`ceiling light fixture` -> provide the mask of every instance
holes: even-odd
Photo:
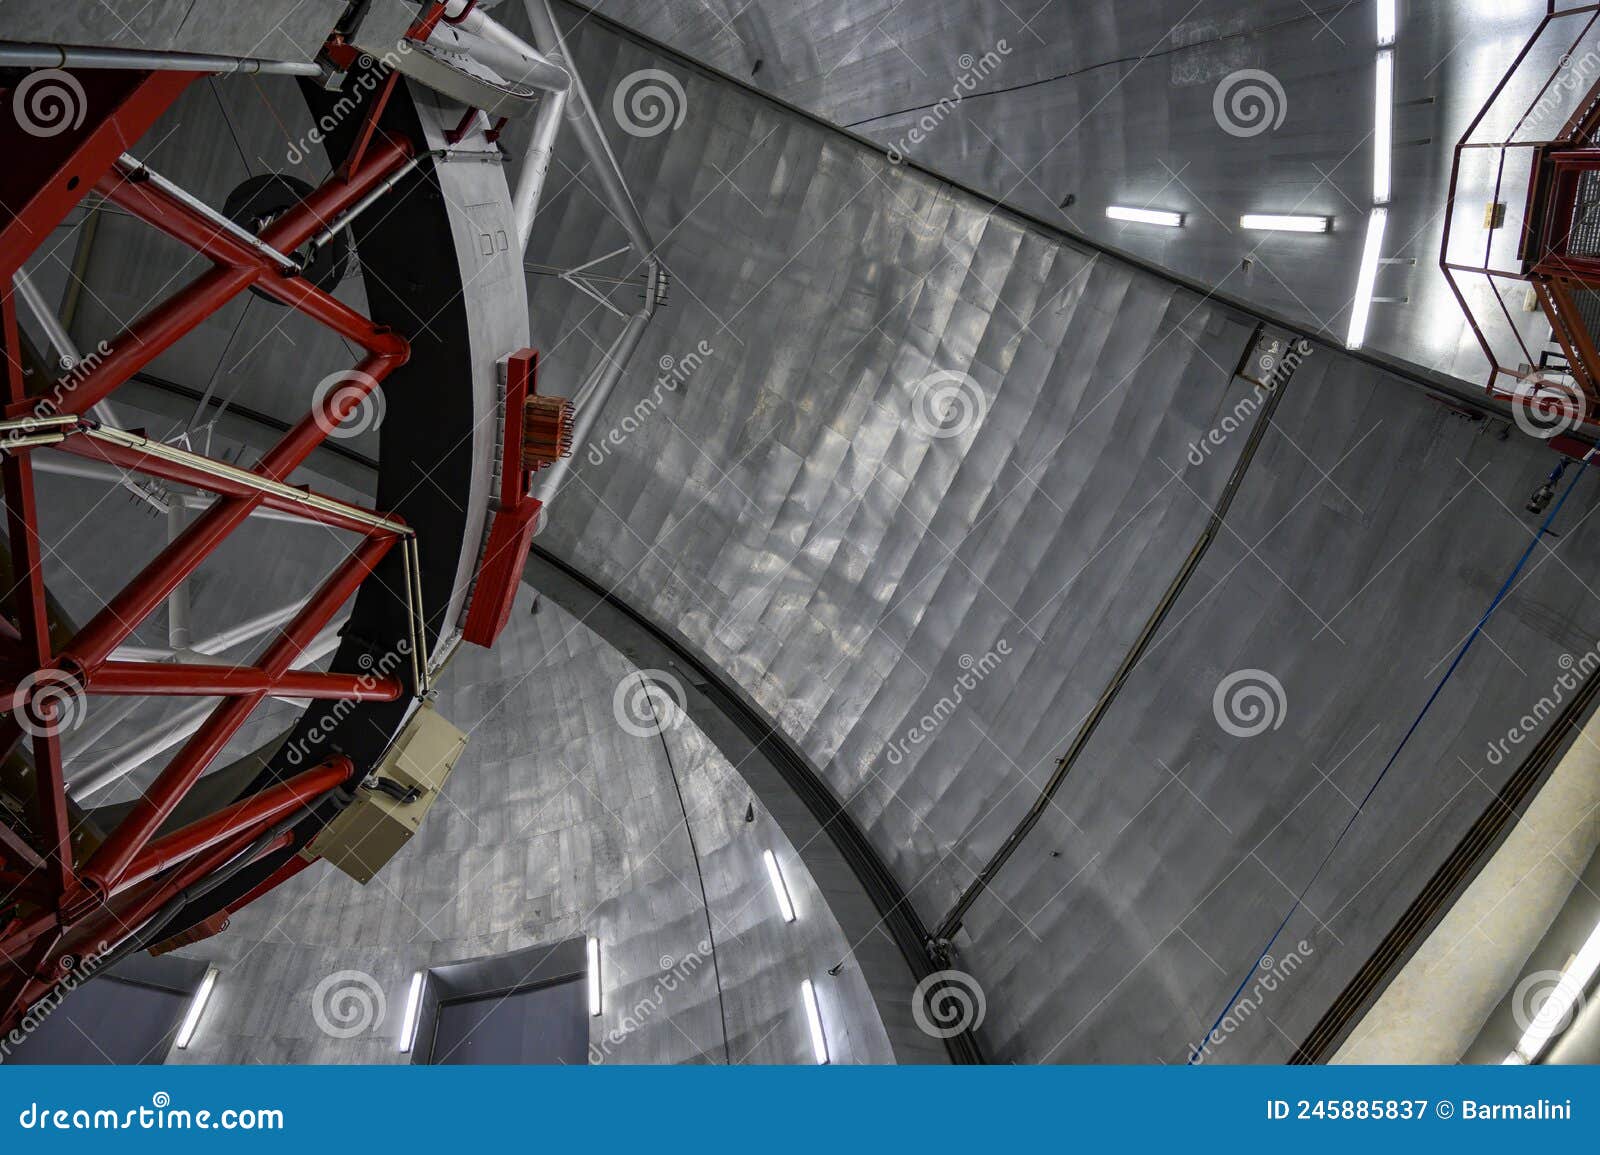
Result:
[[[815,1061],[820,1065],[828,1064],[830,1060],[815,990],[810,980],[806,978],[801,985],[801,996],[808,1022]]]
[[[1105,208],[1106,216],[1110,219],[1128,222],[1158,225],[1168,227],[1182,227],[1185,215],[1181,213],[1113,205]]]
[[[1331,227],[1331,218],[1326,216],[1267,214],[1243,214],[1240,219],[1240,227],[1249,230],[1257,230],[1308,233],[1327,233]]]
[[[1351,319],[1346,345],[1352,349],[1361,348],[1365,340],[1386,224],[1387,209],[1375,206],[1370,212],[1355,296],[1352,305]]]
[[[214,988],[218,975],[217,967],[211,966],[205,973],[176,1036],[176,1045],[178,1049],[184,1049],[188,1047],[194,1035],[201,1017]]]
[[[419,970],[412,977],[407,998],[400,1036],[400,1052],[409,1053],[413,1048],[418,1025],[418,1015],[424,983],[424,972]]]
[[[1374,202],[1382,206],[1389,202],[1391,193],[1391,165],[1394,88],[1394,54],[1392,48],[1378,52],[1376,74],[1374,141]]]
[[[796,914],[775,854],[770,848],[763,852],[763,856],[770,881],[778,902],[780,912],[785,922],[795,922]]]
[[[1377,0],[1376,10],[1377,24],[1377,39],[1380,47],[1389,46],[1395,43],[1397,35],[1397,7],[1396,0]]]
[[[601,1002],[600,957],[598,939],[590,936],[587,941],[587,979],[590,1016],[597,1016],[601,1014],[602,1006]]]

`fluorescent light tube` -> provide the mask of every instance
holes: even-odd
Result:
[[[1114,220],[1174,227],[1181,227],[1184,220],[1184,214],[1180,213],[1113,205],[1106,208],[1106,216]]]
[[[1380,47],[1393,45],[1397,36],[1397,0],[1377,0],[1377,41]]]
[[[819,1009],[814,988],[810,980],[806,978],[801,985],[801,996],[807,1017],[815,1060],[820,1065],[829,1063],[829,1055]]]
[[[176,1037],[176,1045],[179,1050],[187,1048],[193,1037],[201,1017],[214,988],[218,975],[217,967],[208,968],[183,1020]]]
[[[400,1038],[400,1052],[408,1053],[413,1049],[418,1023],[418,1017],[424,981],[424,972],[416,971],[412,978],[405,1008]]]
[[[780,911],[785,922],[795,922],[795,911],[777,860],[773,851],[769,849],[762,852],[771,884],[777,899]]]
[[[1581,949],[1564,970],[1555,987],[1548,995],[1517,1045],[1515,1053],[1522,1061],[1531,1063],[1537,1060],[1555,1034],[1557,1026],[1562,1024],[1580,1001],[1600,967],[1600,925],[1597,925]]]
[[[1387,210],[1376,206],[1370,214],[1358,278],[1356,294],[1352,304],[1351,320],[1346,345],[1355,350],[1363,345],[1368,324],[1386,224]]]
[[[591,936],[587,941],[588,963],[588,984],[589,1008],[591,1016],[598,1016],[601,1012],[600,957],[598,939]]]
[[[1380,205],[1388,204],[1391,194],[1392,129],[1394,94],[1394,55],[1392,49],[1378,52],[1376,71],[1374,141],[1374,183],[1373,200]]]
[[[1259,230],[1310,233],[1328,233],[1332,219],[1326,216],[1263,214],[1243,214],[1240,219],[1240,227],[1249,230]]]

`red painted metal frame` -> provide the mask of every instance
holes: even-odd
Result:
[[[0,442],[0,466],[13,564],[16,626],[0,632],[12,702],[46,725],[30,725],[36,788],[30,840],[0,822],[0,1030],[4,1029],[55,982],[60,961],[74,952],[114,950],[185,889],[249,850],[272,825],[347,781],[356,769],[343,755],[169,834],[161,833],[179,804],[256,707],[270,695],[367,701],[395,700],[405,689],[397,678],[292,671],[294,662],[402,537],[401,533],[279,497],[204,470],[81,436],[82,426],[68,426],[58,448],[213,492],[220,496],[61,648],[51,646],[30,455],[40,446]],[[367,353],[346,381],[259,459],[253,472],[283,482],[409,353],[409,344],[155,186],[116,167],[118,158],[181,93],[194,74],[132,74],[100,87],[121,95],[90,123],[54,141],[32,166],[24,152],[0,183],[0,301],[6,418],[81,416],[238,294],[254,287],[335,331]],[[85,372],[60,382],[48,397],[25,396],[10,275],[91,187],[124,210],[209,258],[216,266],[133,322]],[[352,553],[249,667],[111,661],[109,656],[255,509],[264,505],[362,534]],[[87,860],[75,863],[60,747],[50,725],[55,704],[39,692],[37,675],[46,673],[89,694],[175,694],[224,698]],[[292,253],[410,160],[412,147],[382,134],[373,120],[345,166],[262,232],[262,240],[278,252]],[[15,709],[0,718],[0,755],[12,752],[24,733]]]
[[[1502,141],[1476,141],[1475,135],[1544,34],[1556,21],[1582,16],[1589,17],[1561,59],[1567,62],[1600,20],[1600,2],[1557,11],[1554,0],[1548,0],[1547,11],[1455,145],[1447,193],[1439,266],[1491,369],[1485,389],[1492,396],[1540,414],[1540,400],[1547,394],[1565,392],[1537,377],[1538,360],[1528,348],[1502,299],[1496,281],[1512,280],[1530,283],[1587,403],[1577,426],[1587,436],[1600,435],[1600,357],[1594,356],[1596,334],[1587,333],[1572,306],[1568,285],[1600,285],[1600,261],[1564,255],[1579,168],[1595,167],[1600,150],[1571,148],[1575,141],[1584,141],[1600,127],[1600,83],[1595,84],[1568,118],[1557,139],[1520,141],[1515,139],[1552,88],[1563,66],[1555,66]],[[1533,164],[1518,251],[1524,267],[1514,270],[1495,267],[1491,258],[1495,230],[1487,230],[1481,265],[1451,259],[1452,231],[1463,158],[1467,152],[1499,150],[1493,201],[1499,204],[1505,175],[1506,151],[1512,148],[1532,150]],[[1533,378],[1502,363],[1460,284],[1457,274],[1483,275],[1526,362],[1536,367]],[[1501,377],[1510,377],[1518,383],[1509,390],[1500,384]]]

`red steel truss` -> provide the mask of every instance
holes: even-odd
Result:
[[[83,78],[93,97],[87,124],[50,140],[6,140],[9,166],[0,175],[0,353],[3,357],[4,410],[0,417],[0,467],[14,584],[9,597],[16,619],[0,632],[0,756],[17,757],[26,738],[35,783],[31,814],[21,829],[0,820],[0,1031],[52,988],[71,961],[133,942],[161,911],[218,868],[279,849],[288,835],[272,829],[340,786],[356,771],[342,755],[172,832],[162,833],[174,810],[259,704],[272,695],[320,699],[395,700],[408,690],[400,678],[300,672],[290,667],[391,549],[399,545],[414,565],[415,535],[402,521],[285,483],[318,446],[409,354],[409,342],[317,288],[282,261],[408,164],[412,145],[369,130],[352,156],[325,183],[263,229],[257,246],[227,230],[121,158],[196,74],[119,72]],[[96,423],[90,409],[233,298],[254,287],[333,330],[366,353],[353,372],[248,470]],[[137,319],[95,357],[93,365],[42,398],[25,393],[11,280],[24,261],[90,190],[210,259],[212,268]],[[111,655],[252,513],[265,506],[360,534],[356,547],[250,667],[117,661]],[[218,498],[62,646],[51,644],[31,457],[40,451],[73,453],[213,493]],[[221,702],[93,853],[76,855],[57,727],[63,691],[75,694],[222,696]],[[280,867],[267,884],[294,874]]]

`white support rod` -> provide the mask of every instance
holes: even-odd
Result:
[[[116,467],[91,460],[63,455],[36,455],[33,459],[33,469],[40,473],[102,481],[113,484],[123,484],[128,476]],[[311,526],[319,524],[287,511],[259,506],[250,512],[251,519],[280,522],[302,526]],[[181,493],[174,497],[185,509],[203,511],[209,509],[217,499],[217,495],[201,493]],[[160,507],[165,513],[167,505]]]
[[[38,44],[0,44],[0,67],[36,68],[125,69],[164,71],[191,71],[221,73],[233,72],[309,76],[321,76],[322,69],[315,63],[242,58],[203,54],[131,51]]]
[[[572,119],[574,131],[590,163],[591,170],[612,210],[617,215],[640,259],[651,258],[654,247],[644,223],[621,175],[620,168],[606,138],[581,76],[569,63],[572,59],[547,0],[524,0],[536,46],[552,61],[568,69],[571,77],[571,99],[576,101],[577,113]]]
[[[190,648],[191,599],[189,581],[185,579],[177,584],[167,599],[168,631],[168,642],[173,651],[181,653]],[[174,502],[169,505],[167,516],[167,532],[169,545],[181,535],[187,523],[186,513],[181,502]]]
[[[68,785],[71,795],[80,802],[119,780],[198,731],[217,704],[217,698],[204,698],[196,701],[148,731],[135,737],[123,746],[81,766],[73,766]],[[294,663],[293,669],[301,669],[312,664],[338,647],[339,639],[334,623],[324,629]]]
[[[32,314],[57,354],[58,364],[63,370],[70,371],[84,361],[81,352],[61,322],[57,314],[48,304],[25,270],[19,268],[14,275],[13,282],[18,295]],[[100,401],[89,412],[97,421],[116,425],[115,412],[108,401]]]
[[[298,274],[301,270],[296,261],[281,252],[189,192],[160,174],[131,154],[123,153],[116,162],[122,173],[132,180],[145,180],[186,206],[226,233],[269,258],[287,272]]]
[[[568,100],[568,93],[547,93],[542,99],[536,114],[529,143],[524,156],[513,197],[514,218],[519,250],[525,252],[531,234],[549,167],[553,158],[555,145]]]
[[[199,654],[213,656],[246,642],[251,641],[288,623],[303,609],[306,603],[302,600],[248,620],[195,643],[192,649]],[[334,622],[335,626],[342,626],[345,619],[341,618]]]
[[[653,262],[649,265],[644,307],[630,319],[601,364],[585,385],[575,406],[576,412],[573,434],[574,455],[589,440],[599,417],[640,341],[653,313],[657,289],[656,285],[657,269]],[[544,528],[549,509],[569,470],[573,456],[559,459],[549,468],[538,475],[534,495],[542,504],[535,534]]]

